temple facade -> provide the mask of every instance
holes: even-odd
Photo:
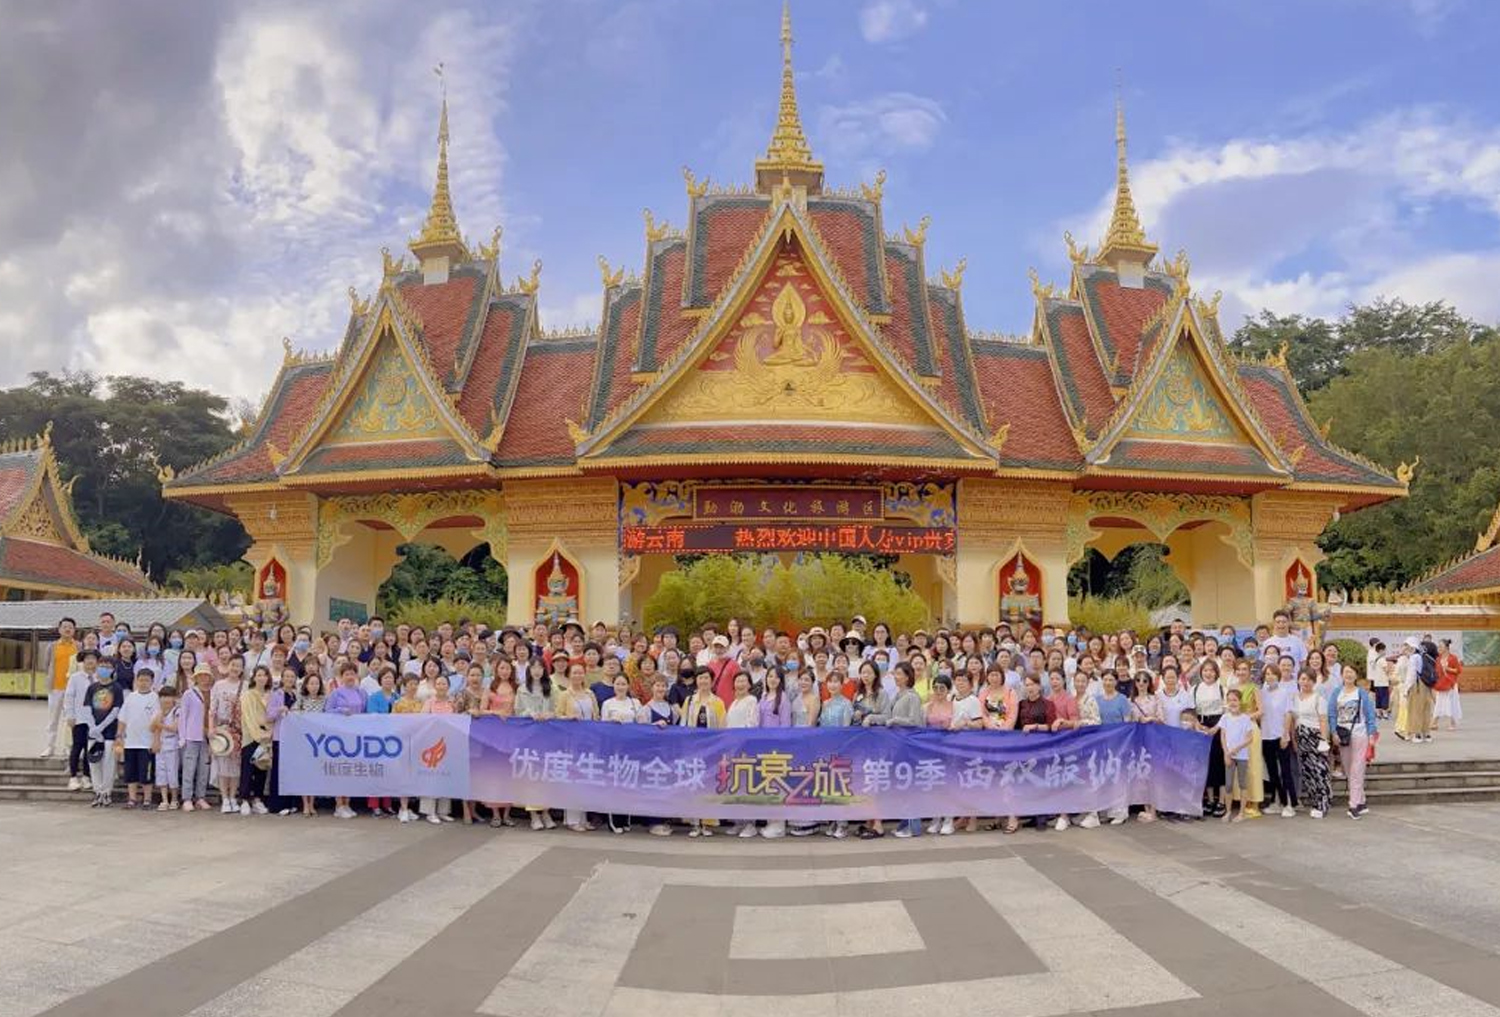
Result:
[[[1225,345],[1216,299],[1195,294],[1185,253],[1164,261],[1142,227],[1130,193],[1123,112],[1117,113],[1114,211],[1104,239],[1093,250],[1065,237],[1072,268],[1060,286],[1031,278],[1035,309],[1029,334],[1006,338],[970,332],[964,310],[965,262],[932,273],[923,253],[929,222],[888,230],[880,177],[845,190],[830,188],[803,132],[794,83],[790,19],[783,13],[780,107],[767,149],[746,186],[717,187],[686,172],[686,225],[680,230],[647,214],[639,270],[613,267],[601,257],[601,320],[588,332],[547,332],[537,316],[541,263],[509,282],[502,277],[500,230],[478,245],[461,236],[449,196],[447,106],[443,101],[432,207],[407,259],[387,252],[374,296],[351,295],[349,321],[332,354],[287,353],[260,413],[238,446],[163,482],[166,495],[238,516],[252,537],[259,600],[282,602],[293,618],[318,622],[367,613],[403,542],[434,543],[460,555],[484,543],[508,571],[510,622],[556,617],[640,621],[642,605],[680,554],[850,552],[895,555],[939,623],[1067,622],[1067,570],[1093,546],[1109,557],[1137,541],[1162,542],[1201,623],[1251,623],[1292,598],[1316,596],[1317,537],[1334,516],[1405,494],[1409,471],[1390,472],[1332,444],[1311,419],[1283,360],[1241,361]]]
[[[0,444],[0,601],[113,597],[153,595],[156,589],[138,564],[94,553],[78,525],[72,505],[71,483],[62,483],[51,441],[51,425],[38,437]]]

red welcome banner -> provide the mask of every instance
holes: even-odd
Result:
[[[630,554],[755,551],[817,551],[892,554],[913,553],[952,554],[956,549],[956,533],[952,527],[918,527],[857,523],[740,525],[728,524],[668,524],[653,526],[626,526],[621,529],[620,550]]]

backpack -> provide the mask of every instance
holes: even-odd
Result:
[[[1422,650],[1419,654],[1418,677],[1424,686],[1432,688],[1437,684],[1438,678],[1434,658]]]

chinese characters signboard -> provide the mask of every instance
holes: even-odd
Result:
[[[831,552],[894,554],[910,553],[953,554],[956,548],[956,531],[950,527],[920,527],[862,523],[802,524],[798,523],[712,524],[666,524],[652,526],[626,526],[621,529],[620,551],[628,554],[755,551],[774,552],[826,551]]]
[[[885,516],[883,490],[873,487],[783,486],[730,486],[698,488],[694,493],[694,515],[699,520],[841,520],[882,520]]]

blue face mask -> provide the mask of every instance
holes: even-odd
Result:
[[[1253,661],[1259,658],[1259,647],[1246,647],[1243,651],[1246,658]]]
[[[306,653],[310,648],[310,641],[306,640],[297,640],[293,645],[294,650],[299,654]]]
[[[180,649],[183,644],[183,639],[179,637],[171,637],[169,640],[169,646],[174,649]]]
[[[106,681],[112,678],[113,674],[113,667],[101,665],[97,670],[98,677]]]
[[[148,646],[146,649],[147,656],[154,657],[160,656],[161,652],[161,648],[158,646]]]

